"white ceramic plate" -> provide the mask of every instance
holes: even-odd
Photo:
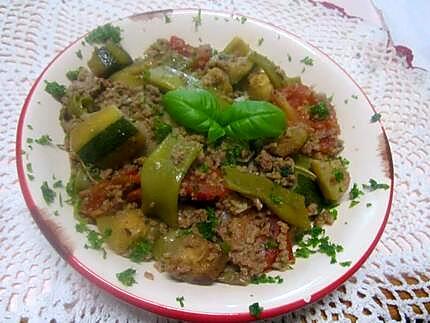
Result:
[[[18,174],[23,194],[33,217],[46,237],[61,255],[78,271],[92,282],[126,302],[163,315],[188,320],[213,321],[235,321],[251,319],[248,306],[257,301],[264,309],[261,318],[279,315],[315,301],[338,287],[360,267],[373,250],[381,235],[388,217],[392,200],[393,172],[390,150],[384,131],[379,122],[369,123],[375,111],[361,89],[346,72],[326,55],[314,47],[288,32],[253,19],[245,19],[225,13],[206,11],[201,11],[201,26],[196,22],[197,10],[168,10],[137,15],[114,23],[123,29],[123,45],[133,57],[138,57],[156,39],[177,35],[192,44],[208,43],[220,50],[234,36],[239,35],[261,53],[268,56],[283,68],[290,75],[300,75],[304,83],[315,86],[316,90],[333,96],[345,146],[343,156],[350,160],[352,183],[367,183],[370,177],[390,185],[390,190],[379,190],[366,194],[355,208],[349,208],[349,200],[340,204],[338,220],[326,230],[333,241],[344,246],[345,251],[338,255],[339,261],[352,261],[349,268],[331,264],[327,256],[317,254],[308,259],[297,259],[294,269],[280,274],[285,281],[278,285],[251,285],[244,287],[215,284],[211,286],[199,286],[174,281],[156,271],[152,263],[136,264],[109,251],[106,259],[102,258],[101,252],[84,248],[85,236],[75,231],[75,222],[70,205],[59,206],[59,197],[49,208],[42,197],[40,186],[46,180],[52,188],[53,176],[67,182],[71,170],[67,153],[53,146],[32,145],[32,149],[28,148],[27,138],[35,138],[48,133],[55,143],[63,143],[64,134],[58,120],[60,104],[44,91],[44,80],[54,80],[64,84],[68,83],[64,72],[86,64],[92,50],[90,45],[83,46],[80,39],[71,44],[51,62],[36,81],[25,102],[19,121],[16,145]],[[118,281],[115,274],[130,267],[137,269],[137,284],[127,288]],[[313,66],[306,66],[299,61],[308,56],[314,60]],[[34,180],[29,180],[26,165],[32,164]],[[149,280],[144,278],[145,271],[153,272],[155,279]],[[184,296],[184,305],[182,309],[176,300],[176,296]],[[85,59],[79,59],[75,54],[79,49]],[[171,22],[166,24],[165,15],[170,16]],[[63,201],[66,197],[64,190],[56,189],[62,193]],[[264,40],[259,46],[259,38]]]

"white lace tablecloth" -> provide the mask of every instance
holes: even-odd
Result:
[[[65,263],[40,233],[25,205],[18,184],[15,162],[15,137],[17,120],[26,95],[35,79],[56,53],[80,35],[105,22],[136,13],[165,8],[210,8],[252,16],[282,27],[302,37],[320,48],[345,68],[362,87],[380,113],[392,148],[395,171],[395,198],[390,219],[381,241],[365,265],[341,287],[320,301],[283,317],[284,322],[301,318],[310,321],[357,320],[367,322],[398,320],[428,320],[430,316],[430,160],[430,75],[427,71],[409,68],[404,58],[399,57],[388,40],[387,32],[360,19],[346,16],[336,9],[330,9],[309,1],[219,0],[205,1],[169,0],[157,1],[6,1],[0,1],[0,103],[0,322],[126,322],[161,321],[165,319],[122,303],[89,283]]]

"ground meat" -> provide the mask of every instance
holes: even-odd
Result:
[[[188,172],[186,176],[181,183],[180,191],[179,195],[181,197],[197,201],[212,201],[220,199],[227,195],[228,191],[225,185],[223,177],[219,169],[211,170],[203,170],[200,168],[194,168]]]
[[[215,67],[208,70],[206,74],[203,76],[201,80],[204,87],[213,89],[220,93],[228,96],[232,96],[233,92],[232,86],[230,82],[228,74],[221,69],[216,67]]]
[[[217,209],[222,210],[232,215],[237,215],[244,212],[248,210],[252,207],[252,202],[248,199],[243,197],[238,194],[231,192],[231,193],[221,200],[216,204]]]
[[[276,224],[279,228],[279,233],[276,238],[278,245],[279,252],[272,266],[273,269],[281,270],[285,270],[290,268],[291,264],[294,263],[294,257],[292,249],[292,244],[290,239],[288,235],[289,233],[289,227],[286,223],[278,220]]]
[[[233,217],[221,222],[218,232],[221,237],[230,246],[229,259],[231,263],[238,266],[241,277],[248,280],[255,275],[261,274],[267,268],[265,243],[271,236],[271,226],[270,221],[265,213],[251,211],[241,216]]]
[[[320,226],[327,225],[331,225],[334,223],[335,219],[332,214],[330,214],[327,210],[323,210],[315,219],[314,221],[315,225]]]
[[[255,163],[261,173],[278,184],[288,188],[293,186],[296,182],[296,178],[293,171],[294,167],[294,159],[287,157],[283,158],[274,156],[270,154],[265,150],[263,149],[255,159]]]
[[[180,207],[178,211],[178,224],[180,228],[188,228],[195,224],[205,221],[207,218],[207,213],[206,209],[202,208],[197,208],[190,206],[180,206]]]

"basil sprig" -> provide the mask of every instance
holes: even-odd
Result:
[[[232,138],[242,140],[252,140],[262,138],[272,138],[280,136],[286,128],[285,116],[282,110],[268,102],[247,100],[235,102],[230,106],[222,110],[219,105],[218,101],[214,95],[208,91],[201,89],[185,89],[181,88],[166,93],[163,98],[163,103],[168,113],[176,122],[185,127],[198,133],[206,134],[209,142],[213,142],[226,135]]]

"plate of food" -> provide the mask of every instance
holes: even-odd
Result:
[[[19,120],[16,145],[18,175],[24,198],[39,228],[61,256],[88,280],[125,302],[162,315],[187,320],[212,321],[239,321],[271,317],[288,312],[315,301],[337,288],[361,266],[377,244],[389,215],[393,189],[393,168],[388,142],[376,112],[362,90],[345,71],[321,51],[287,31],[257,20],[234,14],[190,9],[144,13],[101,26],[74,42],[57,55],[37,79],[26,100]]]

